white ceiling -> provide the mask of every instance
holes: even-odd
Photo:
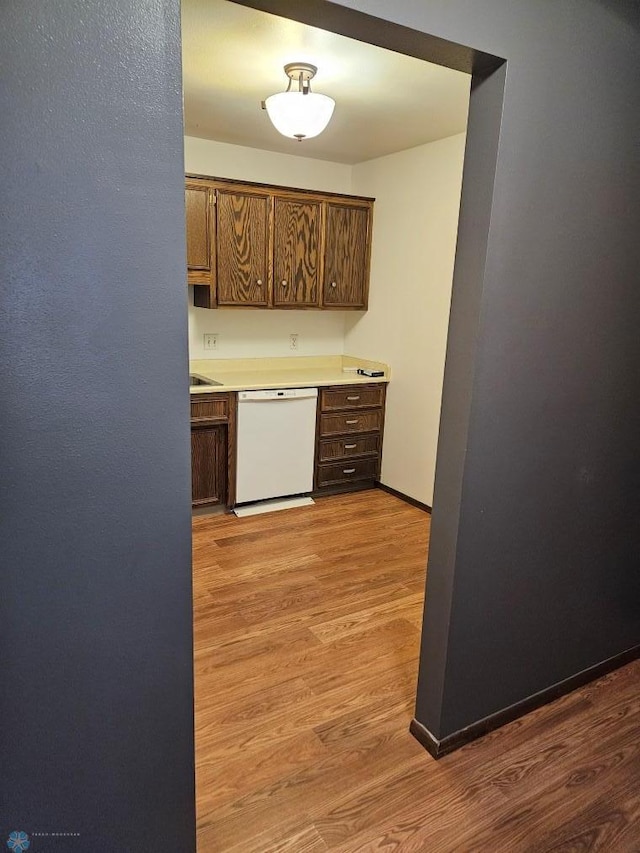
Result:
[[[184,106],[186,135],[349,164],[365,161],[464,131],[466,127],[470,80],[468,75],[223,0],[182,0]],[[319,68],[311,89],[334,97],[337,106],[328,128],[318,137],[300,142],[283,137],[274,129],[259,103],[269,95],[285,89],[288,81],[282,68],[286,63],[296,61],[310,62]]]

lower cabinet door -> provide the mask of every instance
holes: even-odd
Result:
[[[192,506],[225,504],[227,499],[227,425],[215,425],[192,427],[191,434],[192,482]]]

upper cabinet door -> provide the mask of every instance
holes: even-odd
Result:
[[[324,278],[323,287],[323,305],[328,307],[345,308],[366,308],[368,295],[371,207],[356,206],[335,202],[327,202],[326,207]]]
[[[211,271],[211,233],[209,215],[210,217],[210,187],[190,184],[187,183],[185,193],[187,256],[187,264],[188,270]]]
[[[294,200],[276,197],[274,201],[274,259],[273,304],[278,307],[293,306],[319,307],[319,280],[321,207],[320,202]]]
[[[217,233],[216,240],[217,305],[256,306],[266,306],[269,302],[269,216],[270,196],[244,192],[219,189],[217,193],[216,214]]]

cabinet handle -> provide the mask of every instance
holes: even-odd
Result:
[[[348,401],[357,401],[360,399],[360,395],[355,395],[357,396],[347,396],[346,399]]]
[[[289,283],[285,280],[282,280],[281,285],[282,287],[286,287],[288,284]]]
[[[343,474],[351,474],[355,473],[356,469],[354,468],[350,468],[348,469],[343,469]]]
[[[332,288],[336,288],[337,287],[337,283],[334,281],[330,283],[330,285]]]
[[[263,283],[262,279],[257,279],[256,285],[261,286]]]
[[[357,424],[359,419],[355,418],[357,419],[348,419],[346,420],[346,424],[349,425]]]
[[[350,449],[355,449],[357,446],[357,444],[353,443],[355,444],[345,444],[344,447],[345,450]]]

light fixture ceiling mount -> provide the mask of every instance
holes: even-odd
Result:
[[[325,95],[311,92],[310,82],[317,72],[317,67],[309,63],[293,62],[285,65],[284,70],[289,79],[287,90],[270,96],[262,103],[272,123],[281,134],[299,141],[317,136],[326,128],[332,116],[335,104],[333,99]],[[297,91],[291,87],[295,81],[298,85]]]
[[[317,67],[309,63],[295,62],[285,64],[284,68],[285,74],[290,78],[287,91],[290,91],[293,82],[298,81],[300,88],[310,90],[310,80],[317,74]]]

